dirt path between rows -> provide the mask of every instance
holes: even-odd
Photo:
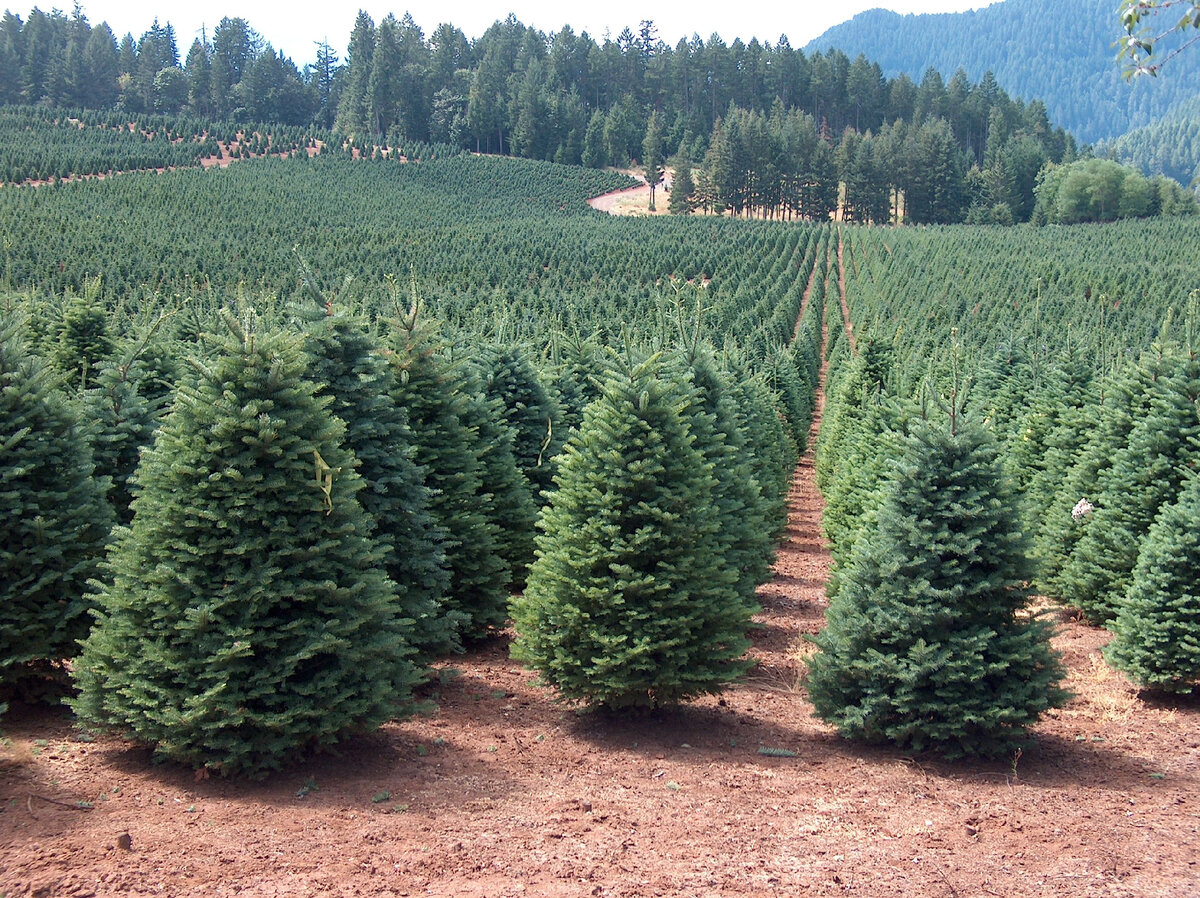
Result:
[[[1200,873],[1200,705],[1192,698],[1161,705],[1145,702],[1100,659],[1104,633],[1066,620],[1055,643],[1065,655],[1076,700],[1038,725],[1035,744],[1020,756],[993,763],[950,763],[846,743],[813,716],[802,682],[805,635],[822,626],[829,558],[819,531],[821,506],[810,451],[797,469],[790,497],[791,520],[770,582],[760,589],[751,674],[725,693],[640,719],[576,714],[509,658],[506,637],[440,665],[430,713],[344,744],[342,756],[303,762],[263,784],[198,779],[176,766],[152,766],[147,751],[117,738],[77,734],[64,713],[16,706],[1,723],[7,739],[0,748],[0,894],[23,896],[483,896],[680,896],[861,896],[865,898],[1092,898],[1194,898]]]

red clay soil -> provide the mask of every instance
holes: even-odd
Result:
[[[791,521],[771,582],[761,589],[753,672],[724,695],[635,719],[576,713],[508,657],[508,638],[499,638],[440,666],[431,713],[345,743],[341,754],[300,763],[264,783],[199,780],[180,766],[151,764],[148,750],[110,736],[82,742],[66,713],[16,706],[1,723],[7,737],[0,750],[0,894],[11,896],[507,896],[863,896],[867,898],[967,898],[971,896],[1167,896],[1193,898],[1200,893],[1200,707],[1193,698],[1161,703],[1144,700],[1098,655],[1105,633],[1064,619],[1056,643],[1067,659],[1075,700],[1037,725],[1034,744],[1021,756],[998,762],[949,762],[847,743],[814,717],[801,679],[807,646],[799,637],[822,626],[829,559],[818,530],[821,505],[810,457],[796,471]]]

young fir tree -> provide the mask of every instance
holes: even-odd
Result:
[[[410,641],[424,658],[462,649],[458,634],[464,615],[449,612],[441,606],[450,583],[443,546],[447,536],[431,514],[432,495],[425,482],[426,472],[415,460],[415,437],[405,412],[395,401],[395,373],[383,355],[364,318],[337,309],[312,287],[309,292],[310,304],[300,311],[305,326],[309,378],[318,384],[317,396],[331,396],[330,410],[346,424],[346,446],[357,457],[365,488],[357,495],[374,524],[373,534],[384,553],[386,573],[396,586],[402,615],[415,621]]]
[[[908,420],[906,410],[898,401],[882,396],[860,408],[852,430],[843,441],[838,476],[830,482],[824,493],[825,505],[822,514],[822,526],[830,545],[833,567],[826,591],[830,601],[835,597],[840,585],[842,571],[852,558],[859,539],[872,533],[876,527],[875,516],[884,495],[882,485],[889,475],[893,459],[899,454]]]
[[[787,526],[787,497],[798,456],[778,410],[778,397],[760,376],[746,375],[732,384],[735,405],[738,410],[738,417],[751,447],[751,468],[766,504],[767,533],[773,538],[781,537]]]
[[[474,435],[481,465],[483,494],[490,497],[490,501],[484,506],[497,535],[497,550],[509,573],[507,588],[511,590],[523,589],[528,569],[533,560],[535,529],[540,506],[535,503],[532,485],[518,467],[514,450],[518,433],[505,422],[505,410],[499,398],[486,396],[476,378],[466,377],[462,390],[467,401],[463,405],[462,421]]]
[[[431,512],[446,536],[444,548],[451,580],[444,607],[463,618],[463,637],[480,638],[506,621],[511,570],[502,550],[502,538],[493,506],[496,498],[485,489],[484,449],[477,432],[469,426],[469,400],[462,374],[438,351],[441,347],[435,328],[415,302],[407,313],[397,319],[392,330],[390,356],[396,372],[394,383],[396,403],[406,410],[415,439],[416,460],[427,472],[427,484],[431,490]]]
[[[690,378],[696,394],[688,406],[687,421],[694,437],[694,445],[707,464],[711,464],[715,481],[712,498],[719,521],[718,536],[722,544],[720,550],[727,566],[737,573],[737,594],[754,613],[760,609],[755,595],[757,587],[768,580],[776,552],[768,518],[768,506],[753,472],[751,448],[736,415],[733,396],[727,376],[718,366],[714,356],[706,347],[698,346],[685,353],[678,361],[681,367],[681,380]]]
[[[1050,646],[1047,624],[1018,614],[1025,604],[1028,569],[1014,499],[1002,481],[996,443],[982,427],[964,419],[953,403],[948,422],[915,421],[877,513],[874,532],[862,535],[828,612],[827,626],[814,640],[820,650],[810,661],[808,685],[816,713],[849,738],[876,743],[891,743],[907,751],[938,750],[947,756],[999,754],[1009,750],[1041,713],[1065,700],[1057,684],[1063,672]]]
[[[1083,512],[1100,493],[1101,485],[1108,477],[1114,458],[1126,443],[1135,423],[1148,412],[1149,385],[1167,370],[1167,359],[1160,353],[1155,353],[1139,364],[1130,366],[1106,386],[1101,405],[1086,408],[1081,428],[1085,438],[1084,445],[1050,499],[1038,526],[1033,555],[1037,561],[1037,588],[1045,594],[1062,599],[1078,580],[1071,570],[1076,546],[1090,528],[1094,516]]]
[[[601,398],[588,406],[582,427],[569,438],[538,538],[538,553],[524,595],[513,600],[513,619],[518,633],[513,656],[533,667],[566,697],[609,708],[662,706],[719,689],[744,671],[750,609],[736,594],[736,574],[720,551],[720,519],[712,501],[715,486],[712,468],[697,451],[685,417],[692,392],[663,377],[663,367],[656,357],[610,376]]]
[[[97,277],[88,281],[82,294],[70,293],[64,298],[52,348],[52,358],[56,365],[67,376],[71,386],[79,391],[89,385],[98,367],[112,353],[113,341],[109,329],[108,313],[101,297],[101,280]]]
[[[80,697],[72,704],[83,721],[125,729],[167,758],[229,775],[261,775],[310,749],[334,743],[350,731],[373,727],[405,710],[416,675],[407,638],[412,622],[397,615],[395,588],[384,571],[380,552],[367,537],[370,526],[355,495],[361,486],[352,454],[343,448],[344,429],[305,377],[304,357],[296,339],[263,332],[227,318],[231,333],[210,365],[196,363],[197,375],[184,386],[139,469],[132,526],[120,529],[106,565],[108,577],[99,592],[97,622],[74,669]]]
[[[156,387],[149,383],[151,375],[140,359],[164,319],[160,318],[142,337],[118,345],[112,358],[101,363],[88,388],[81,396],[82,406],[89,423],[88,436],[98,472],[108,476],[111,484],[107,496],[116,516],[117,523],[128,524],[132,517],[132,478],[143,450],[152,444],[154,431],[163,416],[165,403]]]
[[[552,346],[553,368],[549,379],[562,417],[561,431],[564,437],[582,423],[584,410],[588,404],[599,396],[599,382],[609,362],[602,357],[602,351],[597,338],[566,338],[556,335],[555,342]]]
[[[1195,463],[1200,432],[1200,359],[1190,353],[1175,357],[1164,372],[1148,385],[1146,414],[1135,420],[1126,444],[1117,451],[1095,497],[1087,529],[1078,542],[1062,575],[1062,600],[1082,610],[1089,620],[1099,624],[1111,620],[1128,590],[1141,545],[1159,509],[1176,499],[1187,468]]]
[[[525,350],[516,345],[496,346],[485,348],[479,363],[479,373],[483,389],[488,398],[500,401],[505,423],[516,433],[513,449],[518,467],[532,486],[535,503],[540,509],[543,493],[551,488],[554,471],[553,459],[561,450],[564,439],[560,409],[541,381],[537,369],[530,362]]]
[[[55,664],[78,654],[77,641],[87,635],[91,623],[85,594],[89,580],[97,576],[113,521],[111,510],[104,499],[105,480],[93,475],[93,460],[74,411],[60,387],[60,379],[43,360],[27,352],[18,321],[12,315],[0,323],[0,506],[5,510],[0,519],[0,684],[11,683],[33,673],[31,665]]]
[[[1192,473],[1175,503],[1162,508],[1144,541],[1129,589],[1112,624],[1113,638],[1103,651],[1107,660],[1141,686],[1168,692],[1190,693],[1200,681],[1200,530],[1195,525],[1200,516],[1200,477]]]

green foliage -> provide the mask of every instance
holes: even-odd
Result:
[[[787,526],[787,498],[797,458],[795,448],[778,410],[778,398],[761,376],[747,377],[733,382],[732,389],[739,422],[749,444],[753,449],[750,459],[753,477],[757,482],[766,504],[766,517],[768,532],[772,537],[781,537]]]
[[[682,162],[677,166],[675,176],[670,185],[668,206],[670,214],[679,215],[686,215],[693,211],[695,204],[694,196],[696,189],[692,173],[692,165],[687,162]]]
[[[407,637],[413,622],[397,616],[395,588],[384,573],[380,551],[365,537],[371,528],[355,496],[361,486],[353,456],[343,448],[344,430],[305,378],[304,357],[294,338],[254,332],[252,319],[240,325],[228,317],[230,337],[216,341],[220,352],[185,384],[138,472],[133,525],[119,530],[99,592],[97,622],[73,671],[81,694],[73,705],[82,720],[125,729],[164,757],[225,774],[258,776],[280,767],[309,749],[330,745],[352,730],[372,727],[405,710],[415,678]]]
[[[472,435],[481,465],[482,481],[481,496],[486,497],[484,507],[497,537],[497,550],[509,573],[506,590],[523,589],[527,571],[534,558],[534,532],[540,504],[535,502],[533,487],[518,466],[514,449],[518,433],[506,422],[506,409],[499,398],[488,397],[482,390],[476,379],[468,377],[464,382],[466,401],[463,407],[462,421]]]
[[[537,369],[522,346],[514,344],[504,345],[497,344],[480,349],[479,373],[484,391],[488,398],[498,400],[504,421],[515,433],[513,451],[518,468],[530,483],[536,504],[540,507],[542,492],[549,489],[556,469],[554,458],[561,450],[565,437],[561,411],[544,384]]]
[[[1200,512],[1200,478],[1190,475],[1176,502],[1162,508],[1142,545],[1130,585],[1112,625],[1113,637],[1104,652],[1106,659],[1140,686],[1169,692],[1188,693],[1200,682],[1200,594],[1196,591],[1200,578],[1200,533],[1195,526]]]
[[[100,283],[97,277],[86,282],[82,295],[75,295],[69,290],[63,300],[53,342],[52,358],[57,367],[66,374],[74,388],[83,389],[88,385],[96,370],[112,352],[112,337],[109,332],[108,315],[100,296]]]
[[[686,417],[694,397],[653,358],[615,372],[605,383],[602,397],[588,406],[582,426],[569,439],[538,537],[538,552],[525,593],[513,601],[513,618],[518,634],[513,656],[532,666],[565,697],[611,708],[660,706],[716,691],[744,671],[750,608],[736,593],[737,574],[721,554],[720,517],[713,503],[714,473],[697,450]]]
[[[1128,588],[1141,546],[1160,508],[1175,501],[1187,470],[1195,464],[1200,430],[1200,362],[1190,353],[1183,357],[1172,353],[1162,364],[1162,370],[1147,386],[1125,442],[1113,453],[1111,466],[1101,476],[1091,500],[1095,508],[1061,575],[1063,601],[1084,611],[1089,620],[1099,623],[1111,620]]]
[[[1120,51],[1118,57],[1127,63],[1125,74],[1128,79],[1136,75],[1157,75],[1162,66],[1197,40],[1190,32],[1200,27],[1200,5],[1190,0],[1123,0],[1118,12],[1126,35],[1119,40]],[[1158,17],[1164,14],[1167,18],[1166,28]],[[1156,49],[1161,51],[1158,58],[1153,57]]]
[[[162,403],[150,400],[143,394],[149,376],[136,356],[136,346],[122,349],[122,358],[105,363],[94,376],[91,386],[81,397],[81,406],[89,424],[88,437],[98,474],[109,478],[110,484],[107,497],[114,511],[117,523],[128,524],[132,517],[132,481],[142,450],[152,445],[154,432],[163,413]]]
[[[84,595],[88,581],[97,576],[113,518],[103,496],[105,479],[93,476],[93,461],[77,416],[47,364],[26,350],[17,317],[9,315],[0,324],[0,506],[5,510],[0,523],[0,684],[20,679],[32,664],[56,664],[77,654],[77,641],[88,634],[90,604]]]
[[[721,370],[708,347],[696,347],[678,360],[683,369],[679,380],[691,381],[696,393],[687,407],[686,418],[694,439],[694,445],[705,465],[711,465],[715,481],[712,498],[718,520],[719,551],[726,566],[737,573],[737,595],[753,612],[757,611],[756,588],[768,580],[775,557],[769,505],[754,474],[753,458],[757,451],[739,418],[730,373]]]
[[[880,504],[872,531],[860,539],[827,615],[827,628],[813,639],[820,651],[809,661],[808,687],[816,713],[851,739],[893,744],[905,751],[936,750],[948,756],[1001,754],[1011,749],[1040,714],[1065,700],[1056,683],[1062,674],[1044,623],[1023,615],[1028,568],[1014,500],[1003,483],[995,440],[955,408],[947,421],[914,421]]]
[[[409,640],[423,658],[461,649],[457,632],[463,620],[441,607],[450,583],[443,546],[447,537],[430,512],[433,498],[425,481],[426,471],[416,463],[415,437],[404,410],[395,403],[395,371],[387,362],[365,319],[324,301],[310,283],[309,304],[300,311],[306,326],[306,349],[309,356],[308,375],[318,386],[317,397],[331,397],[330,411],[346,424],[345,446],[359,461],[358,473],[365,485],[357,498],[374,525],[372,534],[383,552],[386,572],[397,588],[398,605],[403,616],[415,622]]]
[[[505,623],[512,562],[505,557],[504,534],[500,532],[496,497],[488,489],[489,472],[483,458],[488,449],[479,434],[480,412],[460,369],[452,365],[440,352],[443,347],[435,325],[416,303],[391,325],[389,357],[395,369],[394,395],[397,405],[406,411],[414,437],[415,461],[425,470],[431,501],[430,510],[444,537],[444,548],[450,581],[444,605],[449,613],[462,620],[463,638],[477,638]]]
[[[1198,208],[1194,195],[1187,194],[1177,185],[1166,183],[1162,176],[1150,181],[1132,168],[1106,159],[1088,159],[1061,166],[1050,166],[1041,173],[1035,193],[1037,200],[1032,219],[1035,224],[1076,224],[1082,222],[1112,221],[1121,218],[1138,218],[1164,214],[1176,216],[1197,214]]]

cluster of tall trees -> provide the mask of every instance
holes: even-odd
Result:
[[[315,61],[302,70],[271,47],[243,18],[225,18],[181,55],[172,25],[156,22],[136,41],[130,33],[118,40],[105,23],[92,27],[78,8],[72,16],[33,10],[26,21],[8,11],[0,25],[0,101],[80,107],[120,106],[131,112],[191,113],[208,118],[334,125],[346,137],[381,142],[430,141],[483,151],[599,167],[641,160],[651,117],[656,116],[665,152],[700,161],[718,136],[717,123],[730,127],[731,107],[772,120],[771,132],[792,131],[770,154],[805,156],[813,145],[813,130],[836,150],[849,134],[905,143],[934,120],[944,120],[962,157],[963,172],[1029,150],[1008,145],[1025,137],[1037,144],[1042,160],[1060,161],[1076,152],[1069,134],[1052,127],[1041,104],[1012,101],[989,72],[973,85],[961,70],[948,83],[932,69],[917,84],[905,75],[887,79],[878,64],[833,50],[807,55],[782,37],[775,43],[686,39],[672,46],[659,39],[652,21],[601,42],[566,27],[549,36],[508,16],[473,41],[452,24],[441,24],[428,38],[408,14],[376,21],[359,12],[342,61],[327,43],[317,45]],[[854,139],[841,153],[849,159],[841,168],[872,169],[871,152]],[[774,164],[792,170],[778,177],[815,180],[802,172],[809,160],[785,159]],[[770,206],[766,196],[743,201],[736,190],[727,206]],[[861,211],[873,198],[855,200],[853,216],[879,219]],[[902,125],[903,137],[881,137],[882,129]]]
[[[1186,190],[1177,183],[1161,175],[1148,179],[1134,168],[1106,159],[1087,159],[1063,166],[1049,166],[1041,174],[1036,190],[1037,202],[1032,219],[1038,224],[1111,221],[1121,218],[1141,218],[1158,215],[1196,214],[1197,208],[1195,194]]]
[[[300,125],[313,121],[332,82],[334,55],[326,46],[318,52],[316,62],[302,73],[290,59],[279,54],[242,18],[223,18],[210,35],[197,37],[182,57],[173,26],[155,21],[137,41],[130,33],[118,40],[106,23],[92,26],[78,6],[70,17],[57,10],[47,13],[35,8],[25,20],[7,10],[0,22],[0,103],[47,104],[72,108],[105,109],[118,106],[131,113],[189,113],[217,120],[236,119]]]

